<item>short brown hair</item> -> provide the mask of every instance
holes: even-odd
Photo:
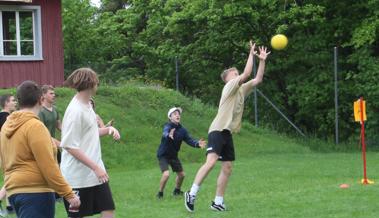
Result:
[[[10,101],[10,98],[14,95],[9,94],[5,94],[1,96],[0,97],[0,107],[3,108],[4,108],[6,103]]]
[[[223,71],[220,76],[221,76],[221,78],[225,83],[225,79],[229,72],[233,71],[235,71],[233,70],[238,71],[237,68],[233,67],[231,68],[229,68]]]
[[[97,76],[96,72],[89,68],[80,68],[76,70],[67,78],[67,79],[64,83],[64,85],[75,89],[80,92],[81,91],[92,88],[99,84],[99,80]]]
[[[34,107],[40,100],[42,95],[42,92],[38,84],[33,81],[28,80],[21,83],[17,88],[17,97],[18,103],[20,108],[30,107]]]
[[[54,87],[51,85],[43,85],[41,88],[43,94],[45,94],[50,90],[54,90]]]

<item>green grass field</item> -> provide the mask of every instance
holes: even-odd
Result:
[[[167,121],[166,114],[168,109],[174,105],[183,107],[182,123],[195,138],[207,136],[207,129],[216,113],[216,108],[208,106],[196,99],[189,99],[174,91],[155,87],[128,84],[122,87],[100,87],[96,97],[97,111],[105,121],[115,118],[114,126],[120,130],[122,137],[121,142],[115,142],[108,137],[102,139],[103,158],[111,178],[110,182],[117,208],[115,217],[150,218],[227,218],[245,218],[249,217],[266,218],[292,218],[296,217],[313,218],[379,218],[378,184],[366,186],[359,184],[362,174],[361,153],[347,149],[346,153],[333,152],[333,150],[345,150],[344,147],[337,148],[333,145],[315,140],[292,139],[266,129],[256,128],[250,123],[244,121],[241,133],[234,135],[237,159],[225,198],[228,211],[220,213],[209,210],[210,202],[214,197],[216,180],[220,166],[214,169],[202,186],[197,199],[195,213],[189,213],[185,210],[183,198],[170,196],[174,186],[174,174],[171,175],[163,200],[155,199],[161,174],[157,164],[156,153],[159,144],[163,124]],[[205,159],[204,150],[194,149],[183,144],[180,154],[186,174],[183,190],[189,189],[197,170]],[[60,87],[57,91],[57,105],[62,116],[67,104],[75,93],[71,90]],[[379,166],[379,154],[372,152],[367,155],[368,165],[368,175],[370,179],[378,178]],[[62,204],[57,204],[57,218],[66,217]],[[341,183],[348,183],[351,187],[347,189],[338,188]],[[1,94],[13,90],[0,90]],[[350,148],[357,145],[345,145]],[[320,150],[328,152],[316,152]]]
[[[378,185],[362,185],[358,183],[362,175],[360,153],[341,154],[337,153],[324,154],[316,153],[301,153],[269,154],[251,154],[251,158],[243,158],[236,161],[234,171],[230,181],[225,199],[229,211],[221,213],[209,210],[210,202],[214,196],[218,167],[211,173],[202,186],[197,199],[195,213],[191,214],[185,210],[182,197],[173,197],[170,193],[174,187],[174,176],[171,177],[163,200],[157,200],[155,196],[160,176],[158,168],[135,170],[128,170],[127,168],[111,169],[111,183],[117,207],[117,217],[149,217],[153,218],[182,217],[205,218],[235,218],[239,217],[276,218],[291,218],[295,217],[320,218],[374,218],[378,216]],[[379,155],[375,153],[368,153],[368,175],[375,178],[379,169]],[[185,189],[189,188],[200,163],[183,163],[187,174],[184,184]],[[340,183],[346,183],[351,186],[347,189],[339,189]],[[65,217],[60,204],[57,217]]]

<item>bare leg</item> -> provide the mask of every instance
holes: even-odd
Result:
[[[217,182],[216,196],[222,196],[223,198],[226,189],[229,178],[232,172],[232,162],[230,161],[224,161],[223,163],[222,161],[222,166]]]
[[[176,183],[176,189],[179,189],[180,191],[182,183],[185,177],[185,175],[183,171],[179,172],[177,172]]]
[[[197,173],[195,178],[194,183],[195,184],[199,186],[201,185],[203,181],[216,164],[219,157],[216,153],[209,153],[207,156],[206,162],[201,166]]]
[[[216,153],[209,153],[207,156],[206,161],[199,169],[196,174],[195,179],[190,191],[185,193],[184,197],[186,210],[187,209],[190,213],[194,211],[194,204],[196,196],[200,186],[211,170],[212,170],[216,163],[219,157]]]
[[[101,214],[101,218],[114,218],[114,210],[111,210],[107,211],[102,211]]]
[[[3,200],[6,200],[6,193],[5,186],[3,186],[0,191],[0,215],[1,217],[5,217],[7,213],[6,209],[3,210],[3,206],[2,208],[3,205],[1,204]],[[5,202],[5,206],[7,206],[6,204]]]
[[[164,189],[169,178],[169,171],[167,170],[163,172],[162,175],[160,182],[160,184],[159,191],[162,192],[163,192]]]

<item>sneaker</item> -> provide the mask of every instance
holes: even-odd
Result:
[[[156,196],[158,199],[162,199],[163,197],[163,192],[158,192]]]
[[[212,203],[210,207],[212,210],[217,211],[225,211],[226,209],[226,207],[224,203],[220,204],[216,204],[213,200]]]
[[[184,194],[183,191],[182,191],[179,189],[175,188],[173,192],[173,196],[182,196]]]
[[[190,212],[193,212],[194,211],[194,207],[195,197],[197,196],[191,195],[190,195],[189,191],[184,193],[185,201],[185,205],[186,209]]]

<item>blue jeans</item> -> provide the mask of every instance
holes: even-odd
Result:
[[[15,210],[18,218],[54,218],[55,212],[55,197],[54,193],[46,192],[44,193],[26,193],[14,194],[9,197],[9,201]]]

